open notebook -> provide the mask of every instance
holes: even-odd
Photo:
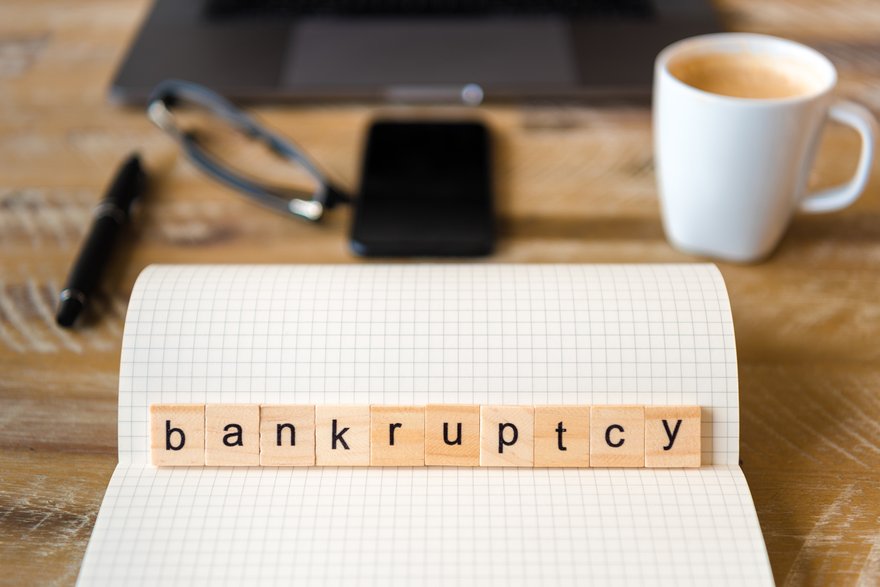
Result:
[[[364,265],[360,266],[153,266],[144,271],[134,288],[126,321],[120,371],[118,436],[119,464],[109,484],[82,566],[79,584],[171,584],[330,583],[340,584],[585,583],[771,584],[771,570],[750,493],[739,465],[739,414],[735,342],[727,294],[719,271],[712,265],[506,265]],[[638,469],[334,468],[159,469],[150,464],[148,405],[185,402],[348,404],[504,403],[659,404],[702,405],[702,468],[686,470]]]

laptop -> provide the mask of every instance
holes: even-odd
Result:
[[[642,98],[650,95],[653,59],[661,48],[684,37],[720,30],[709,0],[157,0],[112,83],[111,98],[120,103],[144,103],[154,85],[165,78],[180,78],[204,84],[237,101],[331,100],[367,100],[401,102],[460,102],[475,104],[487,100],[506,100],[576,98]]]

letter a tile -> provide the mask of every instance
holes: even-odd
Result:
[[[155,404],[150,406],[151,426],[151,454],[152,464],[156,466],[205,466],[205,406],[201,404],[179,404],[173,405]]]
[[[370,405],[350,405],[346,406],[326,405],[317,405],[315,413],[316,439],[316,465],[321,466],[370,466]]]
[[[645,466],[655,468],[666,467],[699,467],[701,463],[701,409],[697,406],[646,406],[645,411]]]
[[[210,466],[258,466],[260,462],[260,406],[256,404],[206,404],[205,409],[205,465]]]

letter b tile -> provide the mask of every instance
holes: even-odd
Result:
[[[155,404],[150,406],[151,426],[151,454],[152,464],[156,466],[205,466],[205,406],[201,404]]]

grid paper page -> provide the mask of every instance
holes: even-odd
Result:
[[[740,468],[719,466],[688,470],[379,468],[159,469],[133,464],[119,466],[109,487],[80,576],[81,585],[312,585],[581,585],[586,584],[769,585],[773,580],[754,508]]]
[[[732,320],[724,282],[714,265],[552,265],[194,266],[150,266],[139,277],[131,297],[124,333],[120,372],[118,443],[120,463],[149,463],[149,403],[425,404],[430,403],[515,404],[642,404],[699,405],[703,407],[702,464],[738,465],[739,435],[737,370]]]
[[[80,584],[292,583],[487,583],[582,582],[772,583],[769,564],[747,485],[738,466],[738,395],[734,337],[726,291],[718,270],[711,265],[604,266],[158,266],[145,269],[133,292],[124,335],[119,394],[119,466],[111,481],[80,574]],[[578,403],[695,404],[703,406],[703,468],[697,470],[411,469],[157,469],[149,465],[148,404],[180,402],[263,403]]]

